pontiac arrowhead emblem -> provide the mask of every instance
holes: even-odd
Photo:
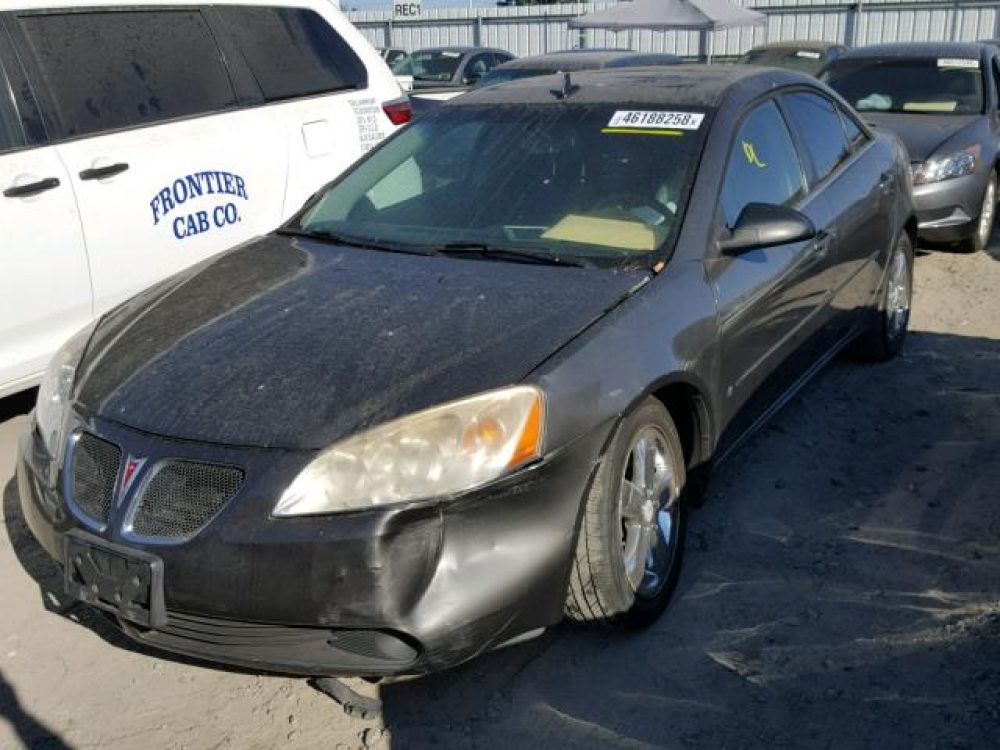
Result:
[[[119,503],[126,496],[134,481],[147,460],[145,457],[137,457],[130,454],[126,460],[119,487],[118,495]]]

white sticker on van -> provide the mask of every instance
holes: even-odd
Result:
[[[974,69],[978,70],[980,67],[980,61],[975,59],[955,58],[939,58],[936,65],[940,68],[957,68]]]
[[[227,195],[245,201],[249,200],[244,177],[231,172],[210,170],[179,176],[157,192],[149,203],[155,227],[164,221],[168,223],[176,240],[181,240],[242,222],[242,217],[236,200],[226,200]],[[195,201],[202,205],[209,200],[213,205],[197,208],[187,205]]]
[[[377,100],[372,97],[350,101],[356,118],[362,154],[365,153],[383,140],[385,135],[381,127],[381,109]]]
[[[675,129],[680,130],[697,130],[700,126],[704,117],[703,113],[664,111],[631,111],[619,110],[614,113],[607,126],[609,128]]]

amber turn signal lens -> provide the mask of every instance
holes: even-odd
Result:
[[[516,447],[508,465],[508,469],[513,469],[540,456],[541,452],[543,417],[543,403],[542,398],[539,394],[535,399],[527,418]]]

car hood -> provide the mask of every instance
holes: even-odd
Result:
[[[453,399],[518,382],[573,337],[647,281],[649,272],[549,266],[386,253],[273,235],[244,245],[162,283],[108,314],[94,332],[77,375],[76,399],[83,413],[163,436],[234,445],[316,450],[369,426]]]
[[[922,162],[934,154],[945,142],[967,130],[972,130],[982,119],[984,115],[956,115],[952,116],[869,112],[860,113],[865,121],[878,127],[883,127],[893,132],[901,139],[908,149],[911,161]],[[964,142],[959,148],[971,145]]]

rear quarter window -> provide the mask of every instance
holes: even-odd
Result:
[[[309,9],[264,7],[221,7],[216,8],[237,43],[259,86],[265,100],[274,101],[314,95],[347,89],[360,89],[367,87],[367,70],[351,48],[319,14]]]
[[[103,11],[56,14],[23,15],[17,20],[52,99],[66,136],[80,136],[235,107],[235,96],[221,53],[202,14],[196,9],[145,11]]]

